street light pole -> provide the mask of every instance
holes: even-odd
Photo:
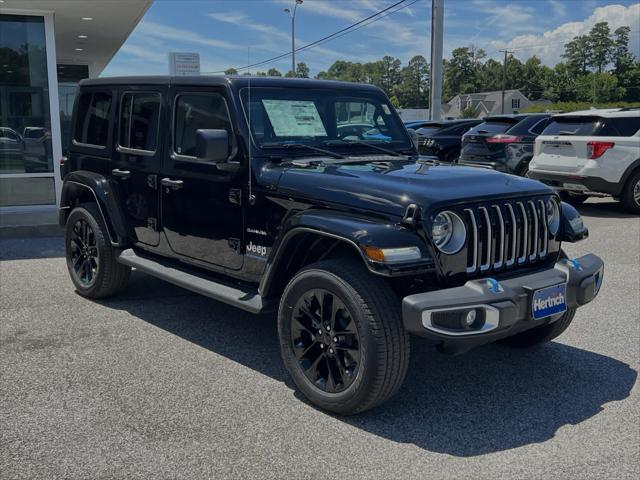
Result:
[[[285,7],[284,12],[288,13],[291,19],[291,44],[292,72],[294,76],[296,72],[295,53],[295,17],[297,6],[302,4],[304,0],[295,0],[295,2],[293,10]]]

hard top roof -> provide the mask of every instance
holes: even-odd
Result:
[[[302,78],[269,77],[261,76],[211,76],[207,75],[195,76],[170,76],[138,76],[116,77],[103,77],[95,79],[88,79],[80,81],[80,86],[84,87],[93,86],[145,85],[173,85],[196,86],[217,86],[232,85],[238,88],[246,87],[249,83],[253,87],[276,87],[337,89],[354,89],[381,92],[379,88],[373,85],[330,80],[322,80]]]

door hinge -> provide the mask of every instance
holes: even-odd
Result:
[[[152,229],[150,230],[156,231],[157,229],[157,219],[153,217],[149,217],[147,220],[147,228]]]
[[[238,205],[242,205],[242,190],[233,188],[229,190],[229,195],[228,199],[230,203]]]
[[[147,178],[147,185],[152,189],[156,190],[157,188],[157,175],[148,175]]]
[[[240,248],[240,240],[236,238],[229,238],[228,240],[228,244],[231,249],[237,252],[239,252]]]

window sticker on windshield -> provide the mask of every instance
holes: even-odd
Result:
[[[263,99],[262,102],[277,137],[285,137],[328,136],[316,106],[313,101],[291,100],[273,100]]]
[[[389,108],[388,105],[384,104],[382,104],[382,108],[383,110],[386,115],[390,115],[391,113]]]

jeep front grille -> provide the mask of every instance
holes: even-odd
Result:
[[[471,274],[484,273],[532,263],[545,259],[548,253],[549,241],[545,203],[543,199],[529,199],[531,200],[492,204],[464,209],[468,232],[467,239],[467,264],[466,273]]]

